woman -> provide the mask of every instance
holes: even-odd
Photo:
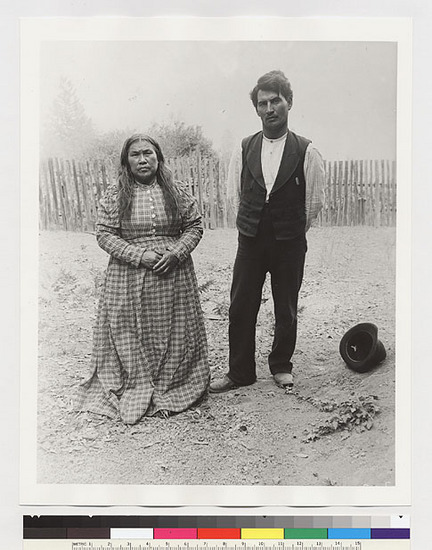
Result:
[[[157,142],[148,136],[137,134],[126,140],[122,150],[118,184],[109,188],[100,204],[97,223],[97,240],[100,247],[110,254],[110,258],[98,311],[94,337],[92,361],[93,376],[80,387],[79,408],[112,417],[119,416],[126,424],[134,424],[144,416],[159,413],[164,416],[187,409],[206,392],[209,381],[206,336],[191,253],[201,239],[203,232],[201,218],[194,198],[174,183],[170,172],[165,165],[163,154]]]

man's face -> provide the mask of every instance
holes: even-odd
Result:
[[[261,119],[264,132],[273,135],[280,133],[280,132],[285,133],[287,128],[288,114],[291,107],[292,103],[287,101],[282,95],[272,91],[258,90],[257,99],[257,105],[256,110],[258,115]]]

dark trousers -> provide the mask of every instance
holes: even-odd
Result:
[[[271,373],[291,372],[292,368],[291,360],[296,344],[298,294],[302,283],[305,258],[307,248],[305,234],[291,240],[276,240],[267,207],[266,206],[256,237],[249,237],[239,234],[237,255],[234,266],[229,315],[229,378],[238,385],[248,385],[254,383],[256,379],[255,346],[255,336],[256,322],[261,302],[262,290],[267,272],[271,275],[271,285],[274,304],[275,326],[273,344],[268,359]]]

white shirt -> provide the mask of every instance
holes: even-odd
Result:
[[[261,155],[261,161],[263,176],[267,191],[266,201],[268,200],[279,170],[280,165],[287,137],[287,133],[276,139],[269,139],[263,135]]]

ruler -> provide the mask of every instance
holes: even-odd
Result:
[[[195,540],[100,540],[86,541],[82,540],[48,539],[39,540],[25,539],[23,543],[23,550],[159,550],[163,549],[168,550],[410,550],[410,540],[404,539],[373,540],[369,539],[359,541],[343,540],[302,540],[298,541],[278,540],[243,540],[221,541],[199,539]]]

